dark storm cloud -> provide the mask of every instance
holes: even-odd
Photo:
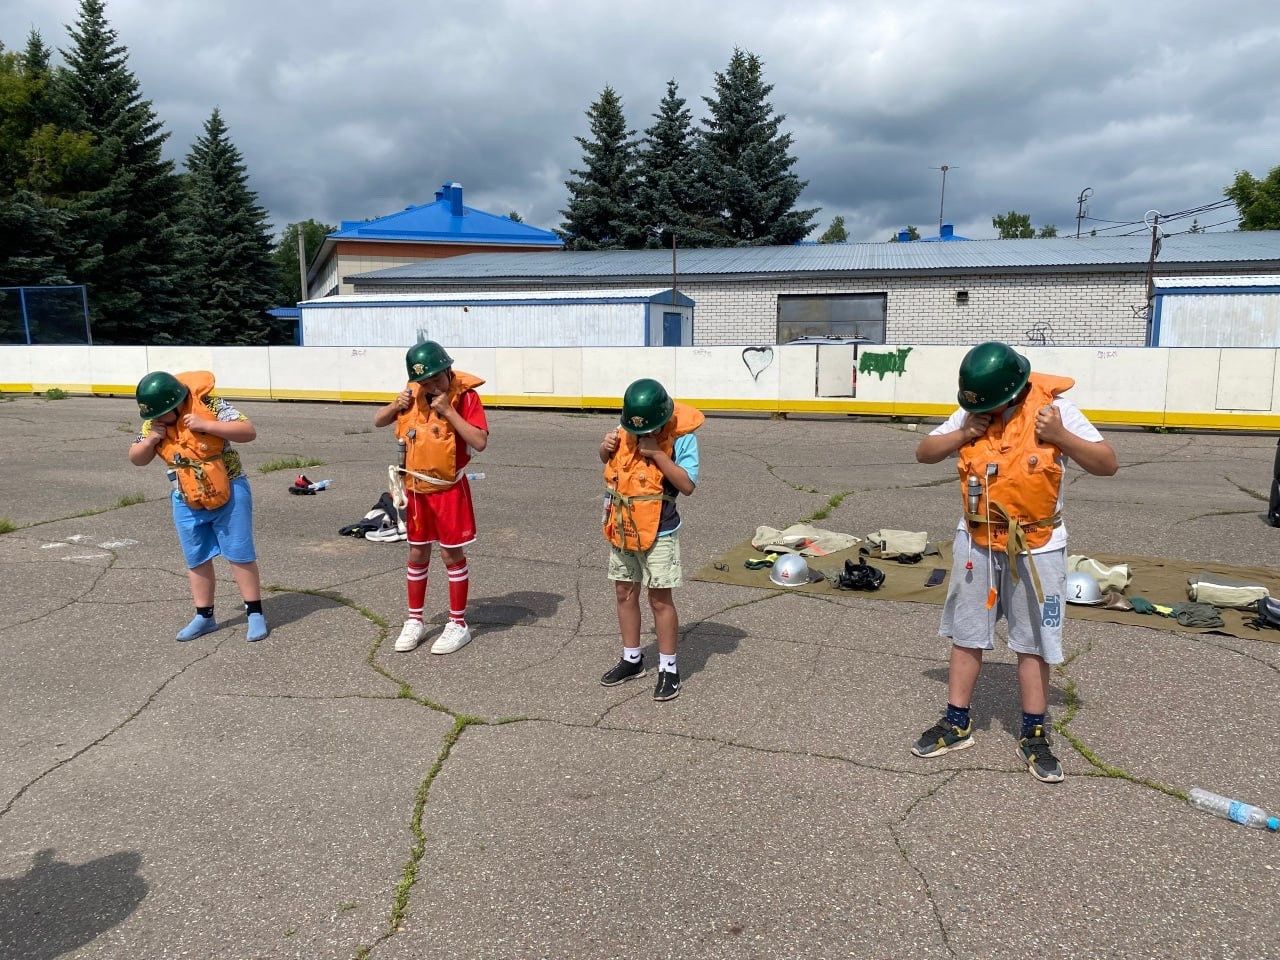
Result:
[[[842,213],[855,240],[882,240],[909,222],[928,235],[937,224],[941,164],[948,163],[946,215],[965,236],[991,236],[991,215],[1015,208],[1074,232],[1077,193],[1092,186],[1091,214],[1111,220],[1137,220],[1150,208],[1172,211],[1217,199],[1238,168],[1262,174],[1280,162],[1280,62],[1269,54],[1280,37],[1272,3],[796,3],[476,3],[469,6],[397,2],[368,5],[228,0],[220,5],[113,0],[106,11],[171,138],[169,154],[180,160],[213,106],[220,105],[264,203],[277,225],[310,216],[331,222],[375,216],[428,200],[446,178],[464,182],[469,204],[500,213],[515,208],[530,222],[554,227],[566,198],[562,182],[581,157],[573,135],[586,133],[585,108],[606,83],[619,90],[634,128],[647,127],[668,78],[676,78],[696,117],[705,113],[701,99],[737,44],[759,54],[795,142],[796,172],[810,182],[801,203],[821,209],[820,226]],[[75,0],[0,0],[0,39],[13,48],[34,25],[53,47],[65,47]],[[1232,215],[1230,209],[1202,217],[1203,224]]]

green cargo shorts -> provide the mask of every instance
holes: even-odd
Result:
[[[613,581],[639,583],[644,587],[660,589],[676,588],[682,585],[682,570],[678,532],[657,537],[652,548],[645,552],[630,552],[621,550],[611,545],[611,553],[609,561],[608,578]]]

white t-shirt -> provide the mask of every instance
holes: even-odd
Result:
[[[1056,397],[1052,403],[1059,410],[1064,426],[1071,433],[1087,442],[1097,442],[1103,440],[1102,435],[1071,401],[1063,397]],[[951,433],[960,430],[968,413],[962,408],[958,408],[946,421],[931,432],[931,436]],[[1067,542],[1067,530],[1065,522],[1053,530],[1049,541],[1043,547],[1032,549],[1032,554],[1064,548]],[[1057,459],[1063,470],[1063,476],[1059,491],[1056,512],[1061,513],[1066,485],[1066,458],[1060,455]],[[1018,407],[1009,407],[1002,413],[1006,423],[1016,412]],[[963,516],[957,526],[957,531],[966,531],[966,526]]]

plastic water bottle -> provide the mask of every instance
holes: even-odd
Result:
[[[333,481],[328,479],[315,482],[309,485],[311,490],[316,491],[327,489]]]
[[[466,472],[466,477],[469,481],[474,480],[484,480],[486,475],[482,472]]]
[[[1217,816],[1251,828],[1264,829],[1274,832],[1280,831],[1280,817],[1270,816],[1261,808],[1222,796],[1196,787],[1190,791],[1188,797],[1189,803],[1194,807]]]
[[[166,475],[171,485],[171,489],[176,494],[179,490],[178,476],[176,470],[172,468],[166,468]]]

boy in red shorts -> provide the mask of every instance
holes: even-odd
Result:
[[[393,648],[401,653],[415,649],[427,635],[423,618],[431,544],[439,543],[449,581],[449,621],[430,649],[433,654],[449,654],[461,648],[473,639],[465,618],[469,581],[467,560],[463,548],[476,540],[476,527],[471,495],[465,469],[472,453],[486,449],[489,428],[483,406],[474,388],[484,383],[479,377],[452,369],[452,358],[436,342],[426,341],[412,346],[405,355],[409,382],[394,401],[378,410],[373,421],[376,428],[395,423],[396,437],[404,444],[405,458],[403,477],[407,499],[406,520],[409,548],[407,568],[408,616]]]

